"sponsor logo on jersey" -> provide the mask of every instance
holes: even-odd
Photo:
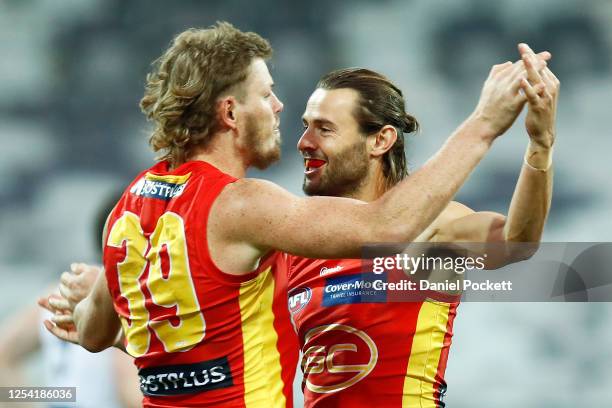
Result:
[[[324,289],[322,305],[327,307],[336,305],[362,303],[378,303],[385,302],[387,298],[386,291],[374,289],[374,282],[379,280],[386,281],[386,274],[380,275],[376,275],[365,273],[363,273],[327,278]]]
[[[320,393],[334,393],[350,387],[365,378],[376,366],[378,358],[378,352],[376,344],[365,332],[346,325],[338,324],[332,324],[317,327],[309,331],[305,337],[305,349],[301,364],[304,375],[304,384],[311,392]]]
[[[288,306],[289,310],[292,315],[298,312],[304,308],[308,304],[312,297],[312,293],[311,289],[307,287],[298,288],[290,292],[288,298]]]
[[[337,266],[330,268],[326,267],[322,267],[320,271],[320,276],[322,276],[336,272],[342,271],[343,267],[342,265],[337,265]]]
[[[147,175],[139,180],[130,190],[131,193],[140,196],[147,198],[151,198],[165,200],[169,200],[178,196],[183,192],[187,184],[187,178],[183,177],[168,177],[165,179],[161,176],[153,176]]]
[[[143,394],[147,396],[157,396],[187,394],[228,387],[233,385],[232,375],[227,357],[200,362],[192,364],[150,367],[139,370],[140,383],[140,387]]]

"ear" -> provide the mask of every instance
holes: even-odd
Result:
[[[389,150],[390,150],[395,143],[397,139],[397,131],[393,126],[389,125],[385,125],[376,134],[372,135],[372,142],[371,148],[370,155],[375,157],[379,157],[385,154]]]
[[[223,127],[233,130],[237,129],[237,122],[236,117],[237,103],[236,99],[232,96],[226,96],[218,102],[217,112],[219,119],[219,124]]]

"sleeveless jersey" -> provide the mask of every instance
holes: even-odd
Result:
[[[320,260],[289,256],[289,286],[288,305],[298,336],[303,356],[301,366],[304,377],[302,385],[306,407],[396,407],[435,408],[444,406],[442,398],[446,390],[444,374],[452,336],[453,323],[459,298],[430,291],[422,292],[408,301],[402,299],[402,294],[382,289],[382,282],[398,282],[406,276],[398,271],[375,275],[362,266],[360,259]]]
[[[104,253],[104,264],[110,293],[122,324],[128,353],[135,357],[146,407],[292,407],[292,384],[297,362],[297,343],[286,306],[286,262],[284,254],[274,252],[261,261],[257,270],[245,275],[233,275],[225,273],[216,267],[209,254],[207,240],[207,224],[210,208],[224,187],[237,180],[204,161],[190,161],[171,171],[167,162],[161,162],[139,175],[128,187],[109,218]]]

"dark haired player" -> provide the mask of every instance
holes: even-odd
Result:
[[[422,291],[421,297],[402,302],[392,301],[394,293],[366,286],[374,280],[367,278],[360,259],[327,260],[306,258],[289,255],[289,306],[298,334],[303,357],[301,366],[304,374],[303,388],[306,407],[406,407],[435,408],[444,406],[442,399],[446,389],[444,377],[459,297],[453,294]],[[304,133],[297,144],[305,160],[304,191],[309,195],[330,195],[354,198],[368,202],[375,200],[407,176],[403,133],[411,133],[418,128],[416,120],[406,113],[401,91],[382,75],[365,69],[346,69],[333,72],[323,77],[309,100],[303,117]],[[559,82],[548,68],[539,73],[534,69],[535,56],[526,45],[519,47],[529,74],[529,81],[522,81],[521,88],[528,96],[529,106],[526,123],[529,142],[524,162],[507,217],[493,212],[476,212],[457,202],[451,202],[415,241],[429,242],[539,242],[550,205],[552,186],[551,162],[556,104]],[[496,260],[497,266],[523,259],[533,253],[508,245],[512,250]],[[383,279],[395,280],[390,271]]]

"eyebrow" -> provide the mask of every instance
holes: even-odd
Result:
[[[314,125],[321,126],[326,125],[331,127],[336,128],[336,127],[335,123],[329,120],[322,118],[317,118],[312,121]],[[305,123],[308,121],[306,119],[303,115],[302,120],[302,122]]]

